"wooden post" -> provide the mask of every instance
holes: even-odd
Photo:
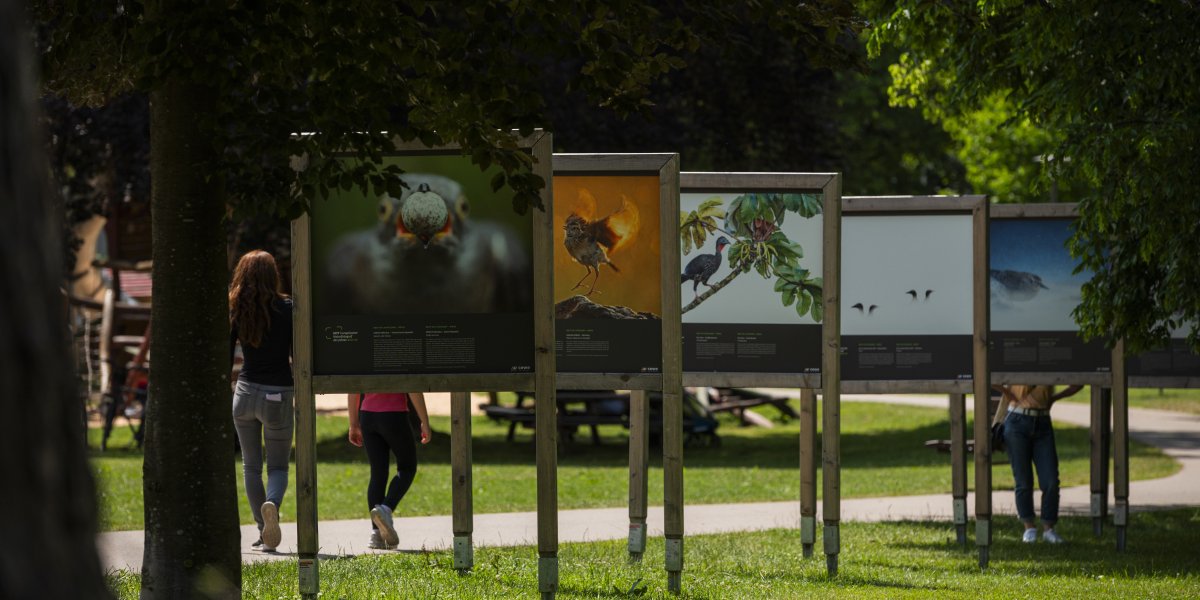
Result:
[[[966,425],[966,395],[961,393],[949,394],[949,408],[951,447],[953,522],[955,526],[957,544],[966,546],[967,513],[966,502],[968,490],[967,478]]]
[[[557,452],[557,423],[554,304],[553,297],[553,196],[550,167],[552,158],[551,138],[547,133],[534,148],[534,156],[547,183],[542,193],[543,210],[533,210],[534,300],[535,445],[537,476],[538,585],[542,598],[553,598],[558,587]]]
[[[840,327],[841,206],[840,202],[825,202],[823,232],[824,310],[822,368],[822,424],[822,475],[823,483],[822,510],[824,523],[823,542],[829,576],[837,576],[840,547],[839,523],[840,519],[840,414],[841,354]],[[825,187],[825,198],[841,198],[841,176],[837,175]]]
[[[988,566],[992,532],[992,484],[990,435],[992,416],[990,409],[991,377],[988,361],[988,343],[990,328],[990,295],[989,290],[990,266],[988,225],[989,205],[987,198],[982,198],[973,209],[973,255],[975,267],[973,285],[974,317],[973,380],[974,402],[976,544],[979,552],[979,565],[981,569]]]
[[[1116,549],[1122,553],[1126,546],[1126,535],[1129,518],[1129,443],[1128,392],[1123,340],[1118,340],[1112,352],[1113,442],[1114,467],[1113,472],[1115,497],[1114,514],[1114,522],[1117,532]]]
[[[316,600],[319,591],[318,536],[315,411],[315,397],[312,385],[313,348],[311,327],[312,317],[311,295],[301,296],[297,295],[293,307],[293,352],[295,392],[296,499],[298,573],[298,591],[304,600]],[[303,215],[292,222],[292,289],[298,291],[310,291],[310,217]]]
[[[633,390],[630,394],[629,447],[629,520],[628,547],[630,562],[640,562],[645,551],[647,528],[648,482],[649,436],[649,414],[647,393],[643,390]]]
[[[454,550],[453,565],[456,570],[465,571],[473,569],[473,503],[471,417],[471,396],[469,392],[451,392],[451,437],[452,509],[453,546]]]
[[[678,249],[679,179],[679,155],[674,155],[660,168],[660,195],[664,209],[660,217],[660,238],[663,249],[660,256],[662,316],[662,390],[663,440],[665,568],[668,576],[668,590],[674,594],[680,594],[683,565],[684,505],[683,472],[683,451],[681,287],[675,274],[681,272],[681,257]]]
[[[1103,522],[1107,514],[1109,458],[1109,434],[1111,406],[1111,391],[1098,385],[1091,385],[1090,426],[1089,434],[1090,442],[1090,514],[1092,518],[1094,535],[1100,537],[1103,531]]]
[[[816,488],[816,433],[817,415],[815,390],[806,388],[800,390],[800,450],[800,528],[803,556],[807,558],[812,556],[815,544]]]

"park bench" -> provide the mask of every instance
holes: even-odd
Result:
[[[574,440],[575,432],[581,427],[589,427],[594,445],[601,445],[598,427],[602,425],[617,425],[628,428],[629,396],[609,390],[559,390],[557,394],[559,439],[568,443]],[[507,441],[513,442],[517,426],[532,429],[535,422],[532,392],[517,392],[516,406],[505,406],[497,404],[488,404],[483,407],[485,414],[494,421],[508,423]]]

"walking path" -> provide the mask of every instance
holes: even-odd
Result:
[[[1130,409],[1130,437],[1157,447],[1182,464],[1182,470],[1167,478],[1131,482],[1130,501],[1132,510],[1200,505],[1200,416],[1148,409]],[[797,501],[685,506],[686,535],[799,527],[799,505]],[[842,499],[842,521],[952,520],[951,496],[947,494],[913,496]],[[560,542],[584,542],[627,538],[629,513],[626,507],[568,510],[559,511]],[[528,545],[536,544],[536,512],[519,512],[474,515],[474,542],[477,547]],[[396,518],[396,528],[400,533],[400,551],[443,550],[453,547],[451,516],[436,516]],[[356,555],[375,552],[366,548],[369,525],[366,518],[320,522],[319,536],[322,556]],[[143,531],[100,533],[97,541],[105,568],[140,570],[143,551]],[[258,534],[254,525],[242,526],[243,561],[295,559],[296,532],[294,523],[284,523],[282,543],[277,554],[265,554],[248,550]],[[869,396],[843,395],[843,401],[881,402],[947,409],[946,396]],[[1089,514],[1090,488],[1085,485],[1062,489],[1062,512],[1069,514]],[[1055,421],[1087,426],[1090,418],[1089,405],[1060,402],[1052,409]],[[992,497],[996,514],[1015,515],[1012,492],[996,492]],[[663,508],[650,507],[648,521],[649,536],[663,535]],[[974,507],[973,495],[966,500],[969,511]],[[1110,507],[1114,492],[1109,488]]]

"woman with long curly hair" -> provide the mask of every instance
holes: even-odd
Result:
[[[233,397],[232,412],[242,454],[246,494],[261,537],[252,546],[271,553],[280,545],[279,508],[287,488],[289,460],[294,424],[293,406],[292,345],[292,301],[282,291],[279,271],[273,257],[265,251],[254,250],[241,257],[234,271],[229,293],[231,362],[237,342],[241,342],[244,360]],[[264,444],[267,473],[267,482],[264,490],[263,477]]]

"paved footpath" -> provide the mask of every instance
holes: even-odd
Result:
[[[1200,416],[1146,409],[1130,409],[1130,437],[1159,448],[1182,464],[1182,470],[1167,478],[1131,482],[1130,499],[1132,510],[1200,505]],[[686,535],[799,527],[799,504],[795,501],[685,506]],[[952,520],[951,496],[946,493],[916,496],[842,499],[842,521],[882,521],[907,519]],[[627,538],[628,516],[627,507],[567,510],[559,512],[560,542],[584,542]],[[475,515],[474,540],[476,547],[530,545],[536,544],[536,515],[533,511]],[[451,516],[396,518],[401,550],[444,550],[452,547]],[[328,557],[374,553],[366,548],[369,524],[366,518],[320,522],[321,555]],[[97,543],[106,569],[140,569],[143,551],[143,531],[125,531],[99,534]],[[266,554],[248,550],[258,533],[253,525],[241,527],[245,561],[295,559],[296,532],[294,523],[283,523],[283,541],[277,554]],[[946,409],[946,396],[867,396],[845,395],[842,401],[870,401]],[[1091,493],[1087,485],[1062,489],[1062,512],[1069,514],[1088,514]],[[1089,405],[1061,402],[1052,409],[1055,421],[1087,426],[1090,418]],[[993,493],[995,513],[1015,516],[1012,493],[1004,491]],[[650,507],[648,520],[649,536],[663,535],[663,508]],[[966,502],[970,510],[974,505],[973,496]],[[1113,494],[1111,485],[1109,491],[1111,507]]]

